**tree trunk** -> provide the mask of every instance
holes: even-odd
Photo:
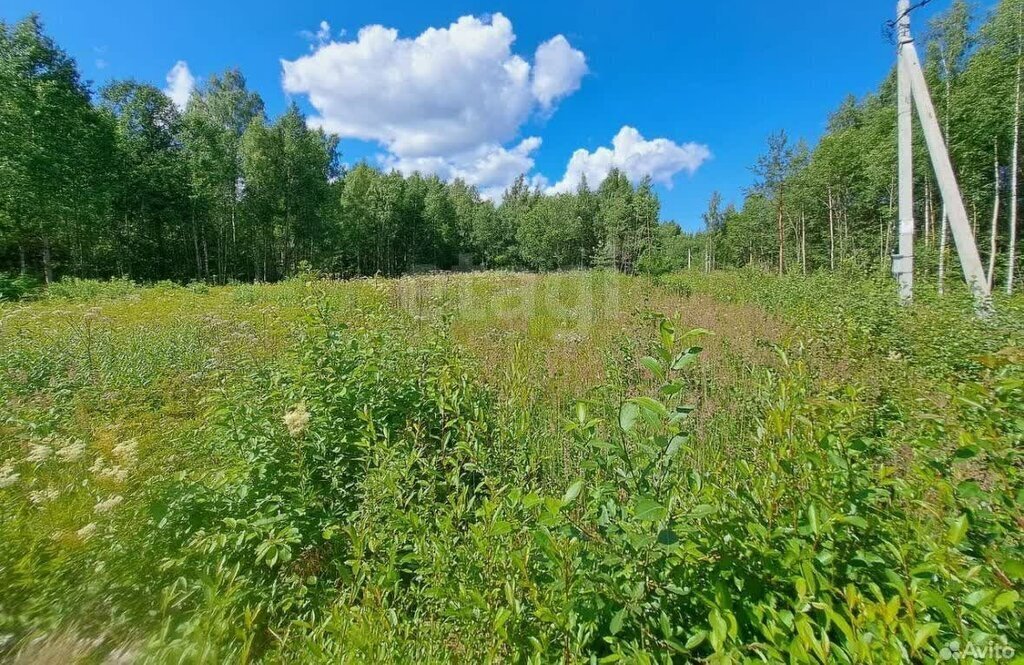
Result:
[[[993,212],[991,228],[989,261],[988,272],[988,281],[989,289],[992,289],[994,282],[994,276],[997,254],[998,223],[1000,208],[1000,178],[998,158],[998,143],[994,140],[994,185]]]
[[[945,264],[947,249],[949,222],[947,212],[943,204],[938,264],[938,295],[944,295]]]
[[[692,248],[688,248],[688,256],[687,269],[688,271],[692,269]]]
[[[893,253],[892,245],[893,237],[893,224],[891,223],[886,226],[884,254],[883,255],[883,270],[884,268],[884,263],[885,257],[891,257]]]
[[[806,278],[807,272],[807,262],[806,239],[806,216],[804,212],[801,212],[801,253],[802,273]]]
[[[828,205],[829,227],[829,247],[830,269],[833,273],[835,270],[835,231],[834,208],[834,202],[831,184],[828,184]]]
[[[930,184],[930,180],[926,175],[925,180],[924,221],[924,228],[925,246],[931,248],[932,244],[933,210]]]
[[[778,274],[783,276],[785,268],[785,241],[783,209],[780,202],[778,209],[778,229]]]
[[[204,232],[202,239],[203,272],[205,279],[209,280],[210,273],[209,270],[209,255],[207,238]]]
[[[26,249],[23,243],[18,242],[20,274],[23,276],[27,274],[28,270]]]
[[[196,267],[196,276],[197,280],[203,278],[202,264],[200,252],[199,233],[195,215],[195,205],[193,200],[191,214],[191,218],[193,234],[194,248]]]
[[[47,236],[43,234],[42,241],[42,259],[45,284],[50,285],[53,281],[53,276],[51,256],[51,250],[49,240]]]
[[[1015,101],[1013,136],[1013,144],[1011,162],[1010,226],[1008,255],[1007,294],[1013,294],[1014,284],[1016,257],[1017,222],[1018,210],[1018,172],[1019,164],[1018,160],[1021,106],[1021,34],[1018,34],[1018,60],[1016,72]]]

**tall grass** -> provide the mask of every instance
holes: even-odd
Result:
[[[280,284],[193,288],[78,282],[60,287],[39,301],[0,307],[0,637],[0,651],[10,657],[174,661],[336,661],[765,660],[878,662],[936,659],[943,649],[1019,645],[1021,625],[1020,447],[1023,429],[1020,300],[1004,301],[995,321],[977,322],[961,294],[898,308],[887,282],[839,277],[775,278],[751,272],[670,275],[656,282],[599,271],[541,276],[499,273],[327,282],[308,276]]]

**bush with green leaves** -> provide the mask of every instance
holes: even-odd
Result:
[[[23,274],[19,275],[12,275],[5,273],[0,273],[0,302],[7,301],[16,301],[33,296],[39,289],[40,285],[38,280],[31,276]]]
[[[673,325],[661,322],[661,348],[643,364],[663,382],[658,395],[635,397],[622,404],[615,423],[592,417],[583,403],[571,428],[592,451],[592,475],[570,486],[562,498],[538,502],[533,536],[545,558],[548,605],[537,614],[558,626],[561,633],[546,646],[551,657],[561,649],[578,657],[597,656],[602,662],[707,659],[714,661],[885,662],[934,659],[947,642],[984,644],[1002,640],[1014,646],[1024,636],[1018,604],[1021,576],[1020,499],[1020,380],[1000,376],[991,384],[974,384],[975,399],[960,398],[981,420],[966,419],[962,437],[979,441],[951,453],[954,460],[985,454],[986,491],[973,480],[954,485],[943,477],[961,472],[932,448],[937,437],[916,442],[909,466],[899,467],[898,451],[872,425],[853,385],[817,389],[802,362],[783,357],[782,371],[765,377],[760,387],[764,408],[752,456],[737,460],[731,474],[707,478],[688,467],[686,419],[691,409],[677,398],[686,393],[685,367],[697,360],[698,347],[678,349]]]

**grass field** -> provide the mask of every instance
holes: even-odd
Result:
[[[593,272],[540,275],[490,273],[333,282],[310,276],[273,285],[137,287],[127,282],[62,282],[37,301],[0,305],[0,657],[22,662],[230,662],[259,660],[309,662],[682,662],[691,661],[893,662],[942,660],[944,648],[1024,651],[1023,603],[1024,300],[1001,300],[994,320],[977,321],[963,293],[897,307],[891,282],[849,277],[774,278],[753,272],[672,275],[658,280]]]

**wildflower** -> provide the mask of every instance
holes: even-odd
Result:
[[[39,506],[52,501],[59,497],[59,492],[55,489],[50,489],[30,492],[29,497],[30,500],[34,505]]]
[[[89,523],[77,531],[76,534],[79,538],[83,540],[87,540],[94,534],[97,529],[96,523]]]
[[[0,488],[4,488],[9,487],[16,483],[21,474],[19,474],[14,472],[14,465],[12,460],[7,460],[1,468],[0,466]]]
[[[107,466],[101,459],[97,459],[88,471],[102,478],[113,480],[117,482],[123,482],[127,477],[128,473],[128,469],[120,466]]]
[[[284,417],[284,421],[289,433],[293,437],[300,437],[306,431],[310,417],[308,412],[304,403],[299,403],[288,412]]]
[[[43,444],[33,444],[25,461],[40,463],[44,461],[50,457],[53,451],[49,445]]]
[[[136,440],[132,439],[117,445],[112,451],[114,456],[129,462],[136,460],[138,444]]]
[[[84,454],[86,446],[83,442],[75,440],[76,441],[70,441],[56,450],[56,455],[65,461],[73,461],[78,459]]]
[[[95,512],[100,513],[105,513],[113,509],[123,501],[123,497],[119,495],[116,495],[106,500],[98,503],[94,507]]]

